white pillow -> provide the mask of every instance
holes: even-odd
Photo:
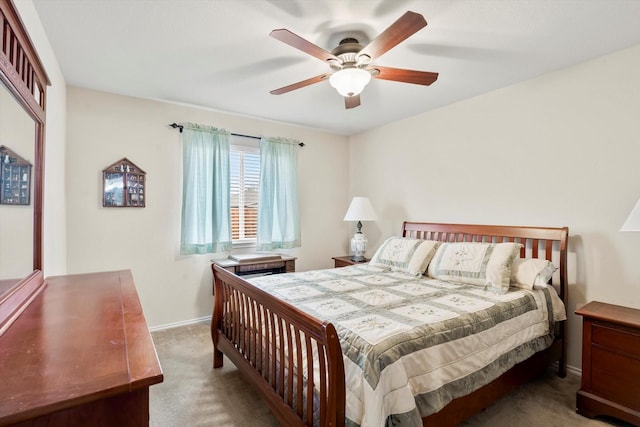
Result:
[[[394,271],[398,271],[417,276],[424,273],[430,260],[432,259],[440,243],[441,242],[435,241],[396,237],[390,237],[383,242],[377,250],[369,262],[369,265],[377,267],[388,268]]]
[[[518,255],[522,245],[518,243],[486,243],[464,242],[448,242],[440,245],[433,259],[428,267],[428,275],[439,280],[453,281],[468,284],[480,286],[487,290],[499,293],[507,293],[510,284],[511,268],[513,261]]]
[[[545,287],[549,282],[553,274],[558,269],[555,265],[549,261],[544,259],[530,258],[516,258],[513,263],[511,271],[511,285],[515,287],[527,289],[532,289],[535,287]]]

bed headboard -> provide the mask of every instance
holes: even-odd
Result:
[[[552,284],[557,288],[560,298],[567,304],[568,291],[567,286],[567,255],[568,227],[553,228],[549,227],[479,225],[473,224],[455,224],[414,222],[404,221],[401,236],[429,240],[436,240],[446,242],[516,242],[524,245],[519,256],[523,258],[542,258],[553,262],[558,268],[558,280]]]

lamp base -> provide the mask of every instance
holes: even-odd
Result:
[[[361,262],[366,261],[364,254],[366,251],[368,242],[366,238],[361,231],[356,232],[351,240],[351,249],[353,253],[351,260],[355,262]]]

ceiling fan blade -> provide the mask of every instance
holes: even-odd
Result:
[[[359,52],[359,55],[365,54],[373,60],[377,58],[415,33],[428,24],[422,15],[414,12],[408,11],[380,34]]]
[[[282,94],[317,83],[322,81],[326,79],[330,76],[330,73],[326,73],[289,85],[281,88],[270,91],[270,93],[274,95],[278,95]]]
[[[373,73],[372,77],[380,79],[402,82],[423,85],[430,85],[437,80],[439,73],[422,71],[411,70],[387,67],[375,66],[369,68],[379,71],[377,74]]]
[[[337,57],[328,51],[308,41],[286,29],[278,29],[271,31],[270,36],[319,59],[325,62],[331,59],[338,60]]]
[[[358,95],[354,95],[356,96],[344,97],[345,101],[345,109],[349,109],[357,107],[361,105],[360,100],[360,96]]]

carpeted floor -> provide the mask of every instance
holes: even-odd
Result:
[[[164,382],[150,388],[150,422],[152,427],[196,426],[266,427],[279,425],[267,406],[229,360],[225,359],[224,368],[212,370],[212,345],[209,324],[197,324],[158,331],[152,333],[164,374]],[[622,426],[628,425],[615,420],[591,420],[575,414],[575,394],[580,384],[580,377],[571,373],[564,379],[560,379],[551,370],[540,378],[520,387],[479,414],[466,421],[463,426],[511,427],[515,425],[552,427],[583,426],[591,427]]]

